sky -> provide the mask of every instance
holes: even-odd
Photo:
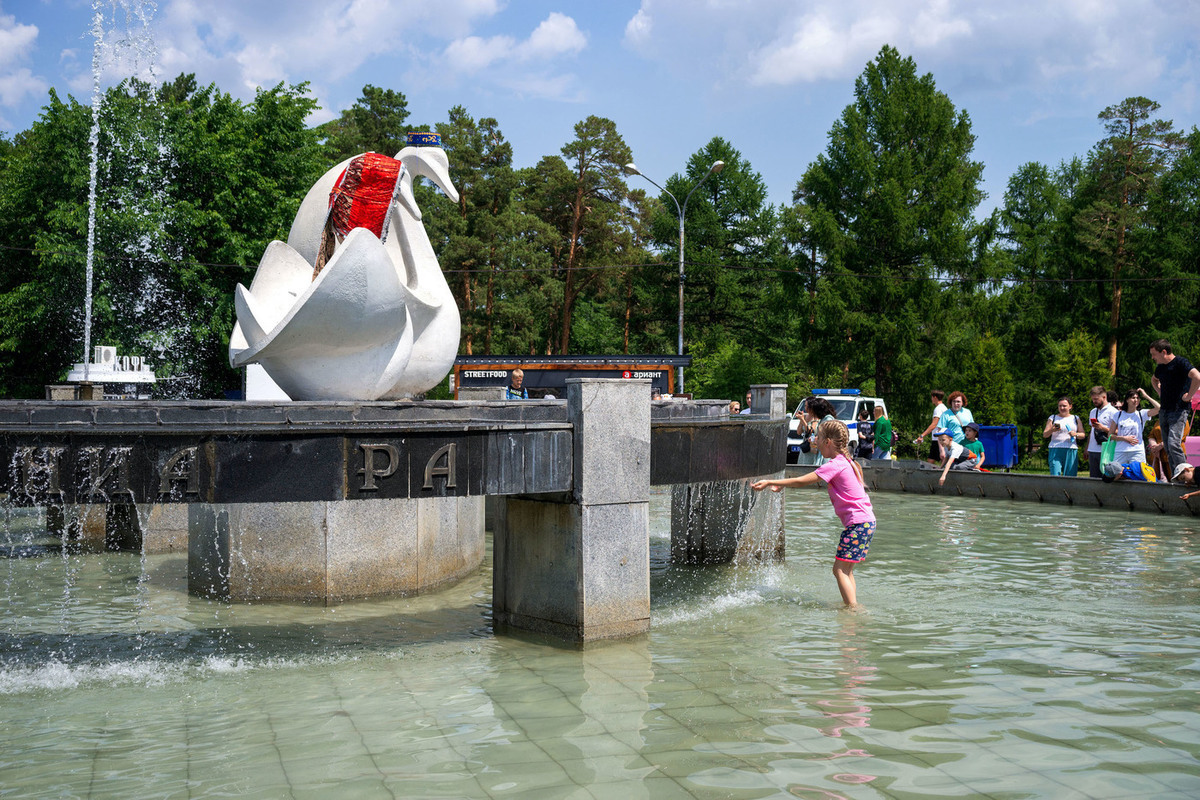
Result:
[[[1105,134],[1098,113],[1132,95],[1160,102],[1158,115],[1185,131],[1200,123],[1200,0],[650,0],[157,0],[102,0],[99,4],[107,43],[119,39],[153,46],[102,49],[102,86],[132,74],[164,81],[186,72],[242,99],[252,99],[256,88],[306,81],[321,107],[310,122],[328,121],[353,104],[367,83],[405,94],[413,124],[444,122],[451,107],[462,104],[474,118],[494,117],[514,149],[514,167],[530,166],[574,139],[574,125],[592,114],[614,120],[641,171],[661,185],[715,135],[727,139],[765,180],[771,203],[786,205],[805,170],[827,146],[830,128],[853,99],[854,81],[886,43],[910,57],[971,120],[988,196],[977,216],[1002,203],[1007,181],[1020,165],[1033,160],[1052,166],[1089,151]],[[93,84],[92,0],[0,0],[0,130],[11,136],[33,124],[52,89],[90,104]]]

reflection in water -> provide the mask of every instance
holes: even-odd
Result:
[[[542,645],[517,642],[495,653],[493,676],[482,683],[495,724],[486,740],[473,747],[469,759],[482,765],[524,763],[525,769],[492,789],[513,792],[515,797],[535,793],[540,797],[572,797],[584,786],[608,784],[625,786],[629,798],[649,797],[643,780],[657,769],[641,756],[649,702],[647,688],[654,678],[647,639],[643,637],[632,641],[611,643],[582,651],[549,649]]]
[[[846,729],[864,729],[869,727],[871,708],[865,701],[864,685],[876,679],[877,668],[864,662],[864,658],[869,657],[858,645],[856,639],[861,621],[859,615],[847,612],[841,615],[840,651],[842,662],[838,667],[836,674],[838,682],[835,698],[819,700],[815,704],[822,709],[822,714],[831,720],[831,724],[820,729],[824,735],[840,739]],[[839,773],[831,776],[832,780],[842,783],[864,784],[874,780],[877,776],[854,773]],[[831,760],[850,757],[870,758],[871,754],[864,748],[848,748],[820,758],[819,760]]]

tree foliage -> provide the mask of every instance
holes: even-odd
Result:
[[[226,350],[233,323],[232,288],[238,281],[249,284],[254,267],[270,239],[285,238],[301,198],[324,167],[316,134],[304,122],[314,105],[304,85],[260,90],[252,103],[242,103],[210,86],[198,89],[193,76],[184,75],[158,88],[132,81],[107,91],[102,105],[95,256],[93,343],[117,344],[123,352],[142,353],[153,361],[161,381],[156,390],[168,396],[213,397],[241,383],[228,364]],[[90,107],[54,96],[37,122],[14,140],[0,194],[0,242],[5,248],[0,280],[0,314],[5,332],[0,348],[0,391],[14,396],[40,396],[43,385],[60,381],[72,362],[83,359]]]

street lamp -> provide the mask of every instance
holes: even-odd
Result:
[[[689,192],[681,206],[673,194],[641,172],[634,163],[626,164],[623,169],[627,175],[639,175],[655,186],[672,199],[676,206],[679,220],[679,289],[678,312],[678,353],[681,357],[684,353],[683,331],[684,327],[684,285],[686,280],[684,262],[684,249],[685,237],[684,224],[687,205],[692,195],[710,175],[721,172],[725,162],[718,160],[712,164],[704,177]],[[684,392],[684,370],[681,364],[678,370],[678,392],[681,396]]]

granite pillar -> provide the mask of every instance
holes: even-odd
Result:
[[[573,489],[568,495],[507,498],[494,521],[493,606],[497,629],[509,628],[547,634],[578,643],[636,635],[649,630],[649,540],[650,428],[649,380],[569,379],[567,383],[568,420],[573,424]]]
[[[751,400],[751,414],[766,414],[773,418],[782,418],[788,415],[786,396],[787,384],[756,384],[750,386]]]

